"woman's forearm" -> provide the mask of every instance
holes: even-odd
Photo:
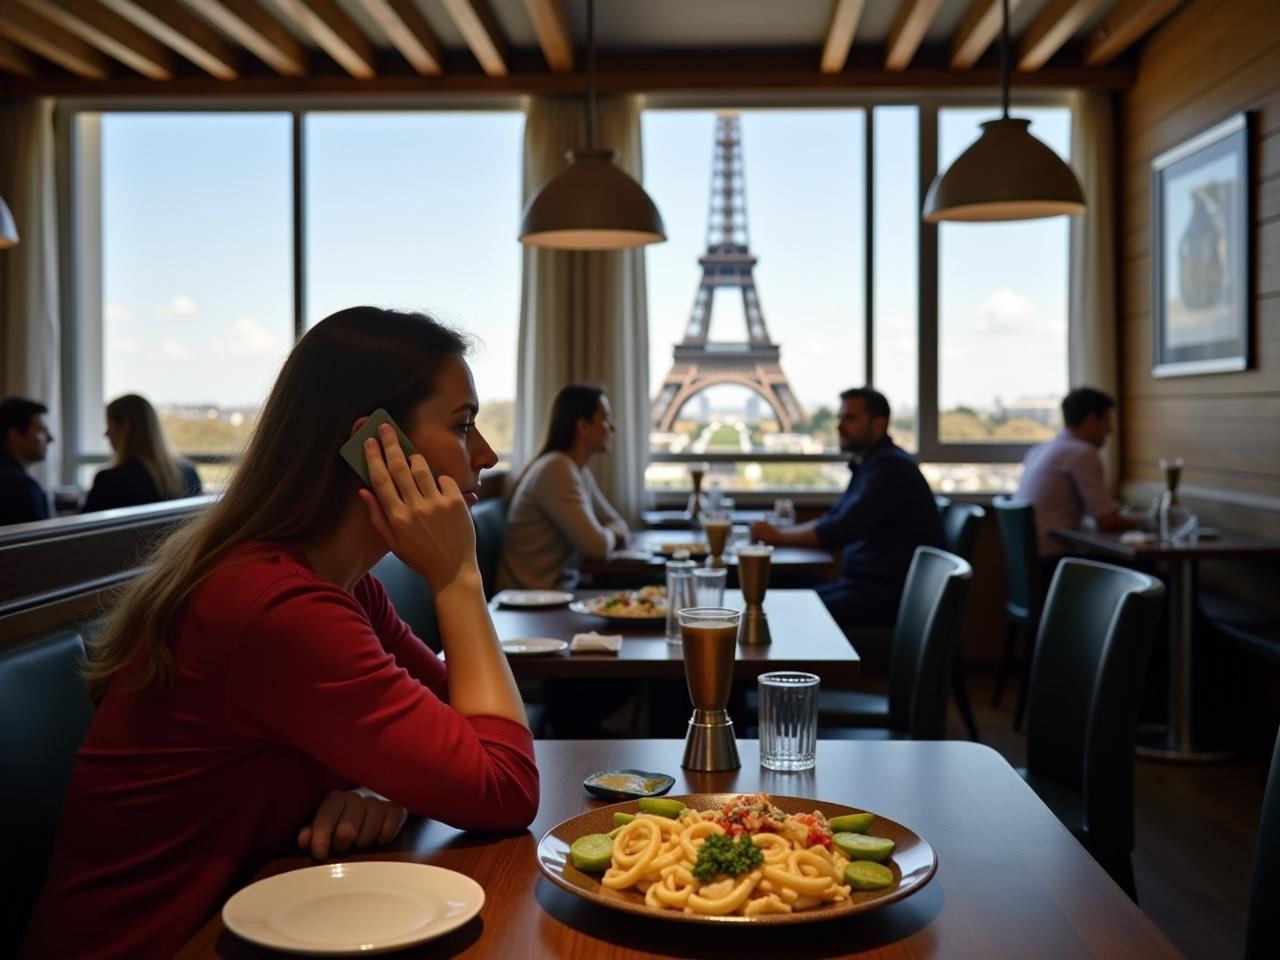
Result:
[[[450,705],[463,716],[484,715],[502,717],[527,725],[525,710],[505,655],[501,648],[485,601],[482,582],[477,572],[457,578],[434,597],[437,620],[447,663]]]

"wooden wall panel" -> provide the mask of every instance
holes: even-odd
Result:
[[[1159,476],[1156,461],[1163,455],[1185,458],[1185,484],[1195,492],[1188,500],[1211,522],[1280,536],[1280,5],[1272,0],[1194,0],[1150,38],[1139,55],[1134,86],[1123,97],[1120,114],[1120,196],[1119,209],[1121,401],[1123,432],[1123,473],[1126,491],[1137,495]],[[1150,376],[1150,163],[1153,157],[1241,110],[1255,111],[1251,225],[1256,261],[1255,287],[1253,291],[1255,367],[1242,373],[1159,379]]]

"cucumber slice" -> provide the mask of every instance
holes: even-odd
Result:
[[[642,813],[660,816],[670,819],[678,819],[685,807],[682,801],[665,798],[639,798],[638,803],[639,809]]]
[[[839,816],[830,819],[829,824],[833,832],[848,832],[862,834],[867,832],[876,815],[868,812],[859,813]]]
[[[622,812],[613,812],[613,820],[615,827],[622,827],[629,823],[635,819],[635,815]]]
[[[845,868],[843,876],[844,882],[854,889],[863,891],[883,889],[892,885],[895,879],[891,870],[881,864],[864,860],[858,860],[850,863]]]
[[[833,843],[848,857],[853,860],[865,860],[881,862],[888,858],[896,845],[892,840],[855,833],[844,832],[833,835]]]
[[[606,834],[590,834],[581,837],[574,841],[570,848],[570,856],[575,867],[584,872],[602,872],[611,865],[613,850],[613,839]]]

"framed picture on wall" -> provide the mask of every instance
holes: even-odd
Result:
[[[1245,370],[1251,363],[1251,273],[1249,114],[1240,113],[1153,159],[1151,186],[1151,222],[1153,375],[1162,377]]]

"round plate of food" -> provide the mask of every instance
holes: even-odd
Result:
[[[563,606],[573,600],[573,594],[567,591],[549,590],[527,590],[510,589],[501,591],[494,596],[493,600],[503,607],[524,608],[538,608]]]
[[[929,843],[905,825],[883,816],[838,803],[758,793],[753,795],[701,794],[633,800],[598,808],[559,823],[542,837],[537,848],[538,867],[555,885],[603,907],[671,922],[709,924],[796,924],[837,919],[879,908],[912,895],[930,881],[937,869],[937,855]]]
[[[649,586],[637,590],[625,591],[577,600],[569,604],[569,609],[580,614],[599,617],[623,623],[665,620],[667,613],[666,592],[664,586]]]

